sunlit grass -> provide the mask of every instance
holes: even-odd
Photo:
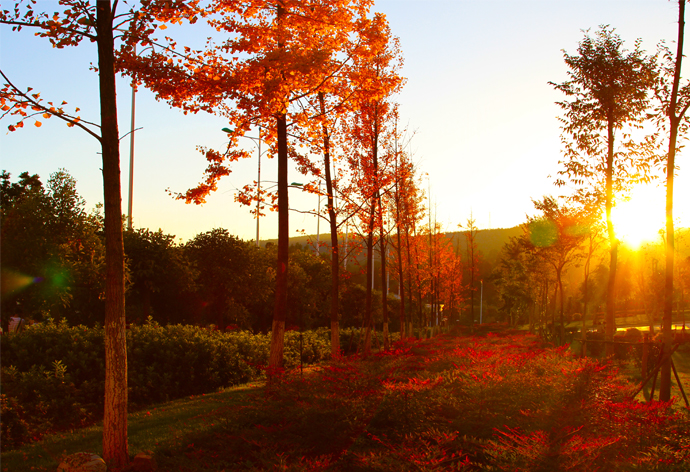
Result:
[[[257,392],[264,384],[256,382],[210,394],[194,396],[154,406],[128,415],[128,434],[129,450],[131,455],[145,451],[158,451],[161,445],[193,433],[202,433],[217,426],[215,415],[219,412],[247,401],[248,396]],[[29,470],[54,472],[64,456],[78,452],[91,452],[102,455],[102,425],[93,426],[50,436],[42,441],[27,445],[18,450],[3,453],[1,462],[2,472],[8,472]]]

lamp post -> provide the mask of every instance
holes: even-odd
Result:
[[[483,318],[483,280],[480,280],[480,325],[481,325],[483,321],[482,316]]]
[[[133,79],[131,89],[132,87],[131,105],[130,148],[129,180],[128,203],[128,230],[132,231],[133,225],[132,219],[133,201],[133,185],[134,171],[133,167],[134,163],[134,145],[135,123],[135,104],[136,86]],[[136,55],[136,44],[135,46],[134,52]]]
[[[261,159],[262,153],[261,148],[261,144],[263,140],[261,137],[261,125],[259,125],[259,138],[241,135],[243,137],[252,140],[258,149],[258,160],[257,183],[257,195],[256,218],[257,219],[256,226],[256,248],[260,247],[259,230],[260,232],[260,217],[261,187]],[[234,132],[234,131],[228,128],[223,128],[222,131],[230,134]]]
[[[316,250],[316,254],[319,255],[320,253],[320,212],[321,190],[321,181],[319,181],[318,191],[317,214],[317,229]]]

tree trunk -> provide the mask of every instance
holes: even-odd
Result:
[[[672,94],[668,114],[670,121],[670,135],[667,168],[666,197],[666,255],[664,298],[664,310],[662,327],[664,347],[664,352],[670,352],[672,340],[672,316],[674,256],[675,256],[674,241],[673,202],[675,158],[678,128],[682,116],[676,116],[677,96],[679,87],[684,37],[684,22],[685,0],[679,0],[679,21],[676,59]],[[670,401],[671,375],[671,359],[670,357],[662,363],[659,396],[660,401]]]
[[[288,154],[286,114],[282,113],[276,117],[278,144],[278,246],[274,316],[272,326],[271,347],[269,361],[269,368],[274,370],[283,366],[284,336],[288,296],[287,291],[288,257],[289,227],[288,182]]]
[[[327,206],[328,210],[331,240],[331,357],[335,358],[340,355],[339,330],[339,247],[337,223],[334,202],[334,195],[331,171],[330,146],[330,137],[325,121],[322,127],[322,134],[324,149],[324,161],[326,188],[328,201]],[[323,91],[318,93],[320,107],[320,111],[322,115],[326,114]]]
[[[401,229],[399,217],[399,209],[395,209],[398,214],[396,235],[397,241],[397,248],[396,248],[398,263],[398,274],[400,298],[399,314],[400,322],[400,340],[405,339],[405,325],[406,321],[405,316],[405,295],[404,278],[402,254],[400,229]],[[396,208],[399,208],[399,200],[396,204]]]
[[[584,287],[583,302],[582,325],[582,332],[581,339],[582,337],[581,355],[583,358],[586,354],[586,342],[587,332],[586,323],[588,303],[589,294],[588,291],[588,283],[590,268],[591,259],[593,250],[593,237],[590,233],[589,237],[590,243],[588,254],[584,268]]]
[[[376,202],[373,198],[369,224],[368,226],[367,247],[367,273],[366,288],[365,311],[365,340],[363,353],[366,356],[371,354],[371,346],[372,314],[372,284],[374,267],[373,269],[373,237]]]
[[[614,124],[611,117],[608,122],[608,148],[606,178],[606,195],[605,199],[607,227],[610,246],[610,260],[608,286],[606,299],[605,346],[605,354],[607,358],[613,356],[614,352],[613,337],[616,331],[615,318],[615,308],[616,297],[615,290],[616,286],[615,282],[617,266],[617,256],[618,242],[616,238],[613,223],[611,217],[611,212],[613,204],[613,170],[614,148]]]
[[[382,332],[383,336],[383,341],[384,351],[389,351],[389,337],[387,295],[388,290],[386,276],[386,245],[383,221],[383,207],[381,203],[381,199],[379,194],[378,198],[379,202],[380,222],[380,245],[379,243],[381,254],[381,276],[382,298],[382,308],[383,328]]]
[[[101,141],[102,149],[106,246],[105,321],[105,397],[103,431],[103,455],[108,467],[117,468],[126,466],[129,460],[127,436],[127,361],[125,319],[125,277],[120,175],[119,136],[117,117],[114,59],[113,21],[110,2],[101,0],[97,4],[97,37],[101,118]]]

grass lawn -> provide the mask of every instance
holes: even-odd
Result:
[[[128,436],[130,453],[134,455],[147,450],[156,451],[161,443],[166,443],[193,433],[201,433],[215,427],[214,417],[220,412],[247,403],[247,397],[256,394],[262,390],[264,384],[256,382],[218,392],[176,400],[128,415]],[[3,472],[25,471],[55,471],[62,457],[77,452],[92,452],[102,455],[102,425],[96,425],[71,432],[54,435],[42,441],[24,446],[19,450],[2,453],[1,466]]]
[[[390,353],[380,353],[365,359],[347,358],[305,372],[289,374],[267,385],[254,384],[206,395],[183,399],[129,415],[130,454],[151,449],[161,471],[300,470],[354,471],[455,470],[557,471],[561,470],[644,471],[690,471],[690,413],[678,404],[644,403],[630,398],[637,384],[625,375],[627,367],[575,357],[567,348],[552,348],[527,333],[503,332],[469,336],[442,335],[430,340],[401,342]],[[100,453],[101,429],[93,427],[54,437],[2,455],[2,471],[55,470],[61,455],[85,451]],[[686,350],[673,359],[682,376],[688,381],[688,354]]]

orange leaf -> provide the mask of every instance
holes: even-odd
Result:
[[[161,25],[160,24],[159,29],[163,30],[167,29],[167,26],[165,25]]]
[[[39,121],[37,121],[34,123],[36,127],[41,127],[42,125],[43,124]]]
[[[48,119],[52,116],[48,113],[43,113],[43,115],[42,116],[47,119]]]
[[[16,129],[13,125],[9,125],[8,128],[10,132],[12,132],[16,130]]]

